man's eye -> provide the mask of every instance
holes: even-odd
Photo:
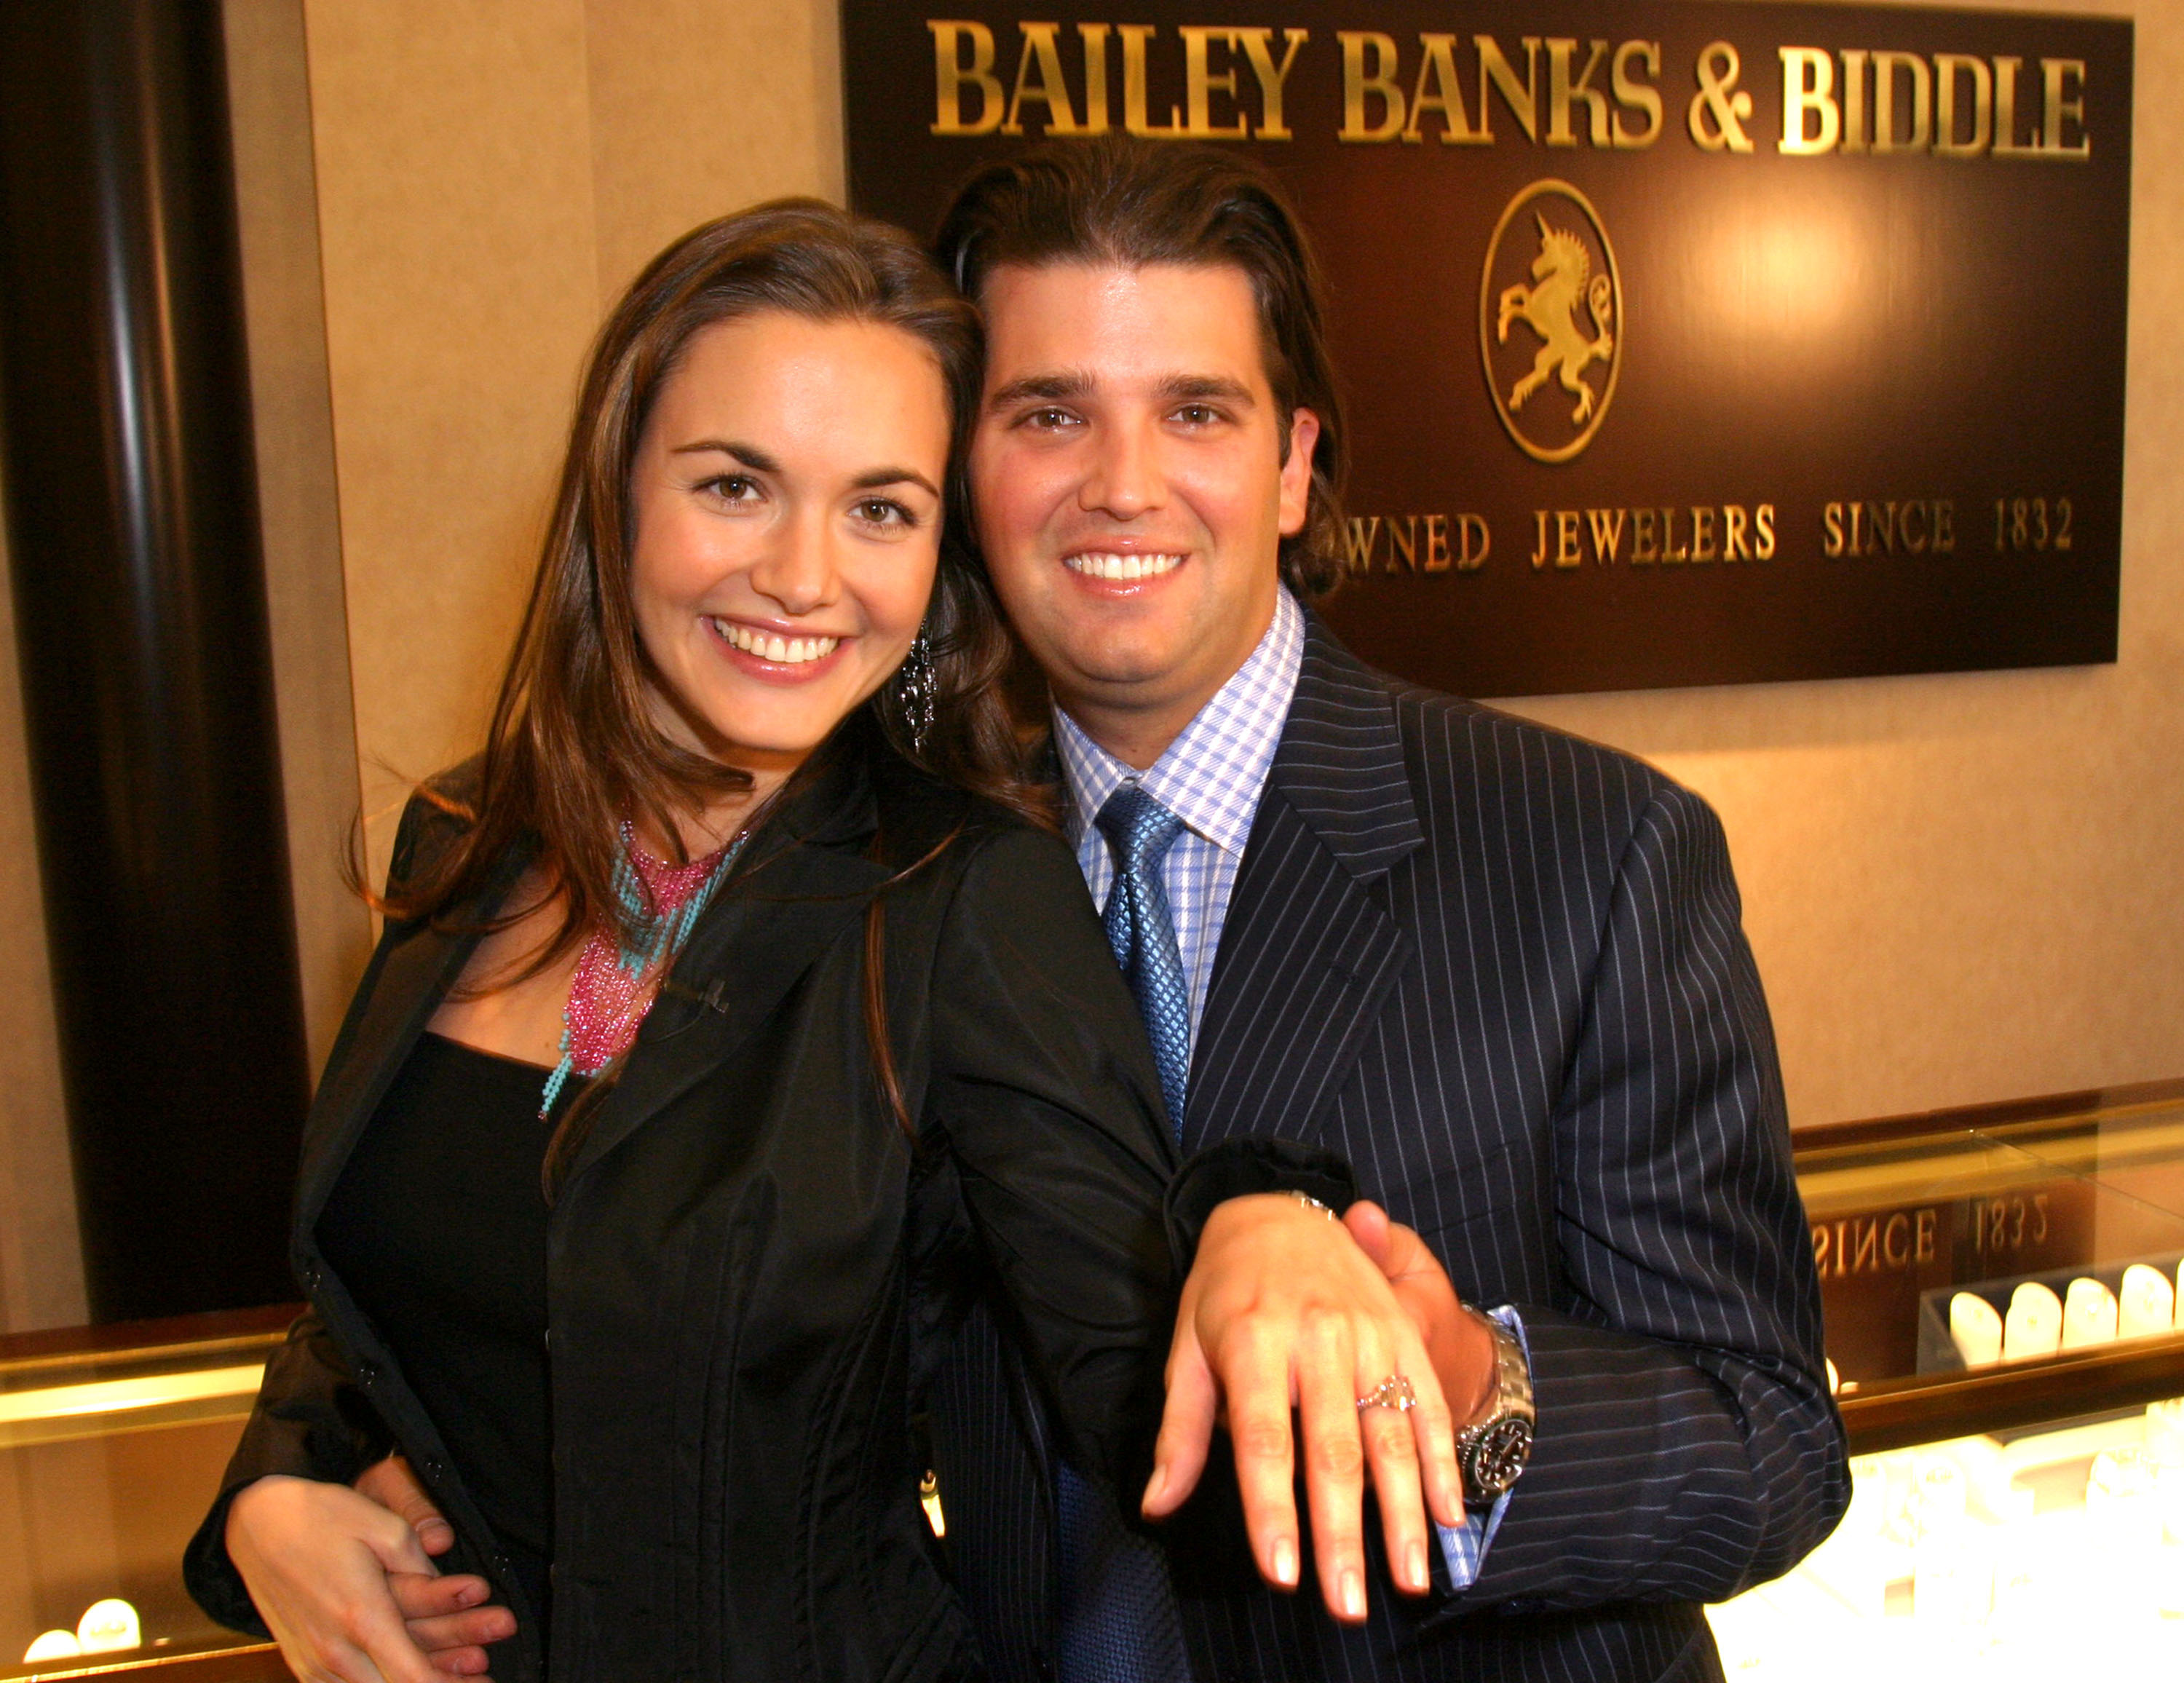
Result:
[[[1181,406],[1176,413],[1178,420],[1190,426],[1204,426],[1214,424],[1220,419],[1219,412],[1208,404],[1193,404]]]
[[[1074,417],[1066,410],[1049,407],[1031,410],[1023,417],[1025,424],[1037,430],[1060,430],[1073,424]]]

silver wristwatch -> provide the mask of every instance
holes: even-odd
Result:
[[[1493,1317],[1474,1308],[1486,1323],[1494,1346],[1494,1371],[1488,1399],[1479,1414],[1455,1431],[1457,1454],[1467,1507],[1491,1505],[1511,1488],[1526,1465],[1532,1444],[1535,1415],[1529,1364],[1519,1339]]]

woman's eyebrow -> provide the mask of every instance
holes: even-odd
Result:
[[[872,489],[905,483],[916,485],[937,499],[943,494],[922,475],[911,468],[890,466],[873,469],[858,476],[851,482],[853,489]]]
[[[744,465],[760,472],[778,473],[782,471],[778,460],[756,446],[740,442],[707,438],[674,447],[671,454],[716,453],[729,455]]]

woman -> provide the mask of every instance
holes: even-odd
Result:
[[[376,1531],[346,1481],[396,1446],[416,1466],[460,1537],[448,1564],[486,1579],[517,1625],[492,1658],[501,1679],[571,1677],[967,1677],[978,1662],[920,1507],[911,1415],[925,1324],[948,1311],[951,1280],[989,1271],[1082,1464],[1124,1482],[1143,1476],[1173,1286],[1159,1216],[1172,1155],[1149,1051],[1066,850],[1037,828],[995,688],[1007,645],[978,572],[941,538],[951,431],[976,395],[975,321],[903,236],[813,203],[782,202],[698,230],[655,260],[613,313],[592,356],[542,565],[482,756],[413,800],[395,845],[382,939],[328,1066],[307,1129],[292,1251],[312,1305],[279,1357],[188,1565],[193,1592],[220,1619],[270,1624],[301,1676],[372,1675],[359,1645],[308,1627],[289,1558],[299,1539],[384,1568],[419,1563]]]

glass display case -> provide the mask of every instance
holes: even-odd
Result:
[[[1796,1156],[1825,1297],[1829,1354],[1853,1453],[1854,1501],[1839,1531],[1791,1575],[1709,1611],[1732,1679],[1930,1680],[1941,1664],[1957,1680],[2054,1678],[2062,1665],[2126,1676],[2184,1676],[2184,1081],[2088,1095],[1801,1130]],[[250,1407],[263,1363],[293,1311],[280,1308],[180,1322],[0,1338],[0,1681],[141,1675],[168,1683],[254,1683],[287,1677],[271,1647],[213,1627],[183,1593],[177,1564]]]
[[[2068,1675],[2184,1677],[2184,1081],[1799,1131],[1795,1153],[1825,1300],[1829,1359],[1852,1452],[1853,1502],[1841,1526],[1797,1571],[1710,1611],[1729,1675],[1736,1679],[1930,1679],[1942,1666],[1961,1682]]]
[[[219,1629],[192,1604],[180,1580],[180,1552],[201,1519],[254,1400],[265,1361],[295,1311],[287,1308],[0,1338],[0,1680],[151,1677],[166,1683],[253,1683],[289,1676],[270,1645]]]

